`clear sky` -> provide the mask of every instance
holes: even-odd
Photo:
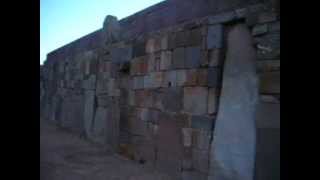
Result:
[[[164,0],[40,0],[40,63],[41,65],[46,58],[46,54],[58,48],[83,36],[101,28],[105,17],[108,14],[116,16],[121,19],[137,12],[145,8],[160,2]]]

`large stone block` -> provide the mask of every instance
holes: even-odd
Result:
[[[94,75],[90,75],[89,78],[82,81],[83,85],[82,83],[82,88],[86,90],[94,90],[96,87],[96,76]]]
[[[165,109],[166,110],[172,112],[178,112],[182,109],[182,105],[183,95],[182,88],[166,88],[164,91],[163,97],[162,99],[162,103]]]
[[[152,80],[151,75],[145,75],[144,78],[143,84],[144,82],[143,88],[145,89],[152,88]]]
[[[197,77],[197,85],[200,86],[207,86],[208,84],[208,70],[206,69],[198,69],[197,74],[198,74]]]
[[[175,35],[175,47],[181,47],[186,46],[187,42],[188,33],[185,31],[178,31],[180,32],[176,32]]]
[[[214,128],[213,127],[214,122],[212,117],[206,116],[202,116],[194,115],[196,116],[192,116],[192,123],[191,127],[195,129],[200,129],[210,131]]]
[[[204,173],[208,173],[209,169],[209,152],[205,150],[201,150],[193,149],[192,157],[193,161],[193,165],[194,169],[195,169],[200,172]]]
[[[177,86],[182,86],[186,83],[187,79],[187,71],[185,70],[178,70],[176,71],[177,75]]]
[[[187,43],[186,41],[187,46],[200,46],[202,42],[202,32],[201,28],[197,28],[187,32]]]
[[[162,72],[152,72],[154,73],[150,73],[152,85],[150,86],[153,88],[157,88],[161,87],[164,77],[164,73]]]
[[[186,80],[184,84],[186,86],[193,86],[197,85],[197,80],[198,76],[197,72],[199,72],[195,69],[189,69],[191,70],[186,70]]]
[[[185,48],[176,48],[178,49],[174,49],[172,57],[172,68],[176,69],[180,69],[185,68]]]
[[[209,150],[212,136],[212,131],[210,131],[199,129],[194,129],[193,132],[192,137],[193,147],[200,150]]]
[[[89,91],[85,91],[84,114],[84,126],[86,134],[86,136],[90,138],[91,136],[91,129],[93,125],[95,106],[94,101],[95,103],[95,91],[91,90],[87,90]]]
[[[177,85],[177,71],[167,71],[163,73],[164,76],[161,87],[176,87]]]
[[[208,68],[208,86],[211,87],[220,87],[221,83],[220,81],[221,77],[221,69],[219,68]]]
[[[201,50],[199,46],[195,47],[187,47],[185,50],[185,68],[198,68],[200,66]]]
[[[186,87],[185,86],[183,96],[184,94],[184,111],[191,113],[195,115],[202,115],[207,113],[207,104],[208,92],[208,88],[204,87]]]
[[[145,50],[146,44],[145,46],[146,42],[142,41],[139,42],[135,42],[133,45],[133,53],[132,51],[133,55],[132,53],[133,57],[136,57],[143,56],[147,53],[145,51],[146,49]]]
[[[172,55],[171,51],[162,51],[161,54],[160,66],[160,70],[170,70],[171,68],[172,59]]]
[[[133,89],[135,90],[139,89],[143,89],[144,87],[144,76],[135,76],[133,79]]]
[[[168,45],[169,41],[168,42],[169,38],[168,40],[168,35],[164,35],[161,39],[161,50],[167,50],[168,49]]]
[[[218,25],[208,26],[207,43],[207,49],[220,48],[224,47],[223,46],[223,25],[217,24]]]
[[[157,52],[161,50],[161,39],[159,38],[151,38],[147,40],[146,47],[146,53],[152,53]]]
[[[130,46],[126,46],[128,47],[124,47],[118,48],[120,47],[111,48],[110,51],[111,61],[118,64],[118,63],[122,63],[129,62],[131,60],[132,56],[132,47]]]

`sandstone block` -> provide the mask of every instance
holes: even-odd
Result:
[[[184,111],[191,113],[195,115],[202,115],[207,113],[207,104],[208,92],[208,88],[204,87],[186,87],[185,86],[183,95],[184,97],[184,101],[183,99],[184,105]]]
[[[185,68],[198,68],[200,66],[201,50],[199,46],[197,47],[187,47],[185,50],[186,55],[185,56]]]

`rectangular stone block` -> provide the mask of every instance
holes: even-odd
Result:
[[[143,88],[145,89],[152,88],[152,80],[150,75],[145,75],[144,78],[144,84]]]
[[[203,173],[208,173],[209,169],[209,153],[208,151],[193,149],[192,157],[193,161],[193,165],[194,169]]]
[[[85,91],[85,96],[84,113],[84,124],[85,132],[87,137],[91,137],[91,130],[93,123],[94,107],[95,91],[91,90],[87,90],[89,91]]]
[[[206,116],[200,116],[196,115],[191,117],[193,118],[191,119],[192,123],[191,127],[195,129],[200,129],[210,131],[213,129],[213,124],[214,122],[212,117]]]
[[[208,70],[206,69],[198,69],[197,74],[198,72],[197,79],[197,85],[200,86],[207,86],[208,84]]]
[[[159,89],[160,90],[156,90],[152,92],[152,96],[153,102],[152,100],[153,104],[152,107],[158,110],[159,110],[163,111],[164,109],[163,101],[164,95],[164,94],[163,90]]]
[[[223,46],[223,25],[219,24],[211,26],[208,26],[207,43],[207,49],[210,49],[208,50],[215,48],[222,48]]]
[[[196,28],[198,29],[194,29],[187,32],[187,40],[186,45],[189,46],[200,46],[202,43],[202,32],[201,28]]]
[[[93,127],[92,140],[100,144],[105,144],[107,137],[106,133],[107,121],[108,115],[107,117],[107,112],[108,112],[106,108],[102,107],[98,107],[96,111],[95,116]]]
[[[184,86],[185,82],[186,84],[187,78],[187,71],[185,70],[178,70],[176,71],[177,73],[177,86]]]
[[[185,56],[185,68],[198,68],[200,66],[201,50],[199,46],[195,46],[197,47],[187,47],[185,50],[186,55]]]
[[[211,141],[212,133],[212,131],[210,131],[199,129],[194,129],[193,132],[192,137],[193,147],[200,150],[209,150]]]
[[[185,48],[176,48],[178,49],[174,49],[172,56],[172,68],[177,69],[181,69],[185,68]]]
[[[169,38],[168,40],[168,35],[164,35],[161,39],[161,50],[167,50],[168,49],[168,45],[169,41],[168,43]]]
[[[146,45],[146,53],[151,53],[155,52],[155,39],[153,38],[151,38],[147,40]]]
[[[219,68],[208,68],[208,86],[211,87],[219,87],[221,84],[221,69]]]
[[[129,104],[130,106],[134,106],[135,104],[134,98],[135,96],[135,92],[133,90],[129,90],[128,93]]]
[[[150,74],[152,83],[152,88],[157,88],[161,87],[162,83],[164,77],[163,72],[154,72]]]
[[[186,86],[195,86],[197,83],[197,75],[198,77],[197,73],[197,70],[195,69],[189,69],[191,70],[186,70],[186,82],[183,84]]]
[[[186,31],[178,31],[180,32],[176,32],[175,35],[175,47],[182,47],[186,45],[187,43],[187,35],[188,35]]]
[[[131,76],[136,75],[139,73],[139,67],[140,69],[139,64],[139,59],[136,58],[131,60],[130,69],[130,74]]]
[[[146,44],[145,46],[146,42],[142,41],[140,42],[134,42],[133,46],[133,50],[132,54],[133,52],[133,57],[136,57],[143,56],[147,53],[145,51],[146,49],[145,50]]]
[[[172,59],[172,55],[171,51],[162,51],[161,54],[160,66],[160,70],[170,70],[171,68]]]
[[[154,124],[159,124],[159,120],[160,112],[159,110],[151,109],[149,109],[149,121],[153,123]]]
[[[132,54],[132,48],[131,46],[127,46],[125,47],[121,47],[121,48],[119,47],[111,48],[110,53],[111,57],[111,61],[118,64],[119,63],[129,62],[131,60]]]
[[[200,67],[208,67],[209,65],[209,52],[206,50],[201,50],[200,57]]]
[[[142,107],[151,108],[153,104],[152,94],[151,91],[147,90],[142,90],[141,93],[142,96],[141,99],[142,102],[140,103]]]
[[[260,25],[255,25],[252,30],[252,35],[255,36],[261,35],[267,33],[268,31],[268,25],[266,24],[258,24]]]
[[[175,71],[165,71],[167,72],[163,72],[164,77],[162,83],[161,87],[176,87],[177,85],[177,72]]]
[[[144,76],[137,76],[133,77],[133,89],[135,90],[139,89],[143,89],[144,85]]]
[[[204,87],[186,87],[185,86],[183,95],[184,97],[184,101],[183,99],[184,105],[184,111],[187,112],[191,113],[195,115],[202,115],[207,113],[207,104],[208,92],[208,88]]]

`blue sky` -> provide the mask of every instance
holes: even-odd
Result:
[[[106,15],[110,14],[116,16],[121,19],[137,12],[145,8],[160,2],[164,0],[40,0],[40,63],[41,65],[46,58],[46,54],[68,43],[73,41],[102,27],[103,21]]]

